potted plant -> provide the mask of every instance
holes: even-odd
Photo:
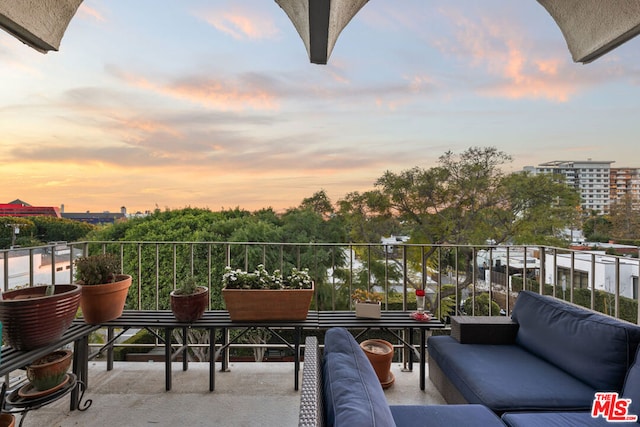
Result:
[[[62,349],[50,353],[34,361],[26,367],[26,372],[28,380],[35,390],[40,391],[46,391],[61,386],[67,379],[67,372],[72,363],[72,350]]]
[[[183,322],[190,323],[195,321],[202,317],[209,304],[209,291],[207,287],[203,286],[198,286],[195,277],[189,275],[184,279],[180,285],[170,293],[170,298],[171,310],[178,321]]]
[[[363,318],[370,318],[379,319],[381,316],[381,305],[382,297],[379,293],[371,292],[361,289],[355,289],[352,294],[351,297],[354,302],[356,314],[356,317]]]
[[[261,263],[254,272],[249,272],[238,269],[234,270],[230,267],[226,267],[223,277],[223,288],[222,292],[226,307],[232,321],[305,320],[307,315],[314,291],[314,284],[310,277],[307,269],[299,270],[294,267],[288,276],[283,276],[279,270],[275,270],[271,275]]]
[[[45,346],[58,340],[70,326],[77,312],[81,296],[81,287],[75,284],[69,285],[45,285],[21,288],[2,293],[0,300],[0,320],[2,327],[4,343],[17,350],[26,351]]]
[[[383,389],[389,388],[393,383],[395,378],[391,370],[391,366],[394,353],[393,345],[387,341],[379,339],[368,339],[359,344],[360,346],[371,363]]]
[[[101,324],[119,317],[122,313],[132,279],[130,275],[120,274],[120,262],[118,257],[113,254],[106,253],[82,257],[75,260],[75,271],[76,283],[82,285],[82,294],[80,300],[80,305],[85,321],[90,324]]]

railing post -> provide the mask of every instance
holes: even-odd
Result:
[[[595,310],[595,279],[596,261],[595,254],[591,253],[591,270],[590,274],[591,300],[590,302],[592,311],[594,308]]]
[[[544,293],[544,286],[546,278],[545,279],[546,273],[546,248],[544,247],[539,247],[540,253],[540,264],[539,287],[539,294],[543,295]]]
[[[3,265],[3,290],[4,292],[8,291],[9,287],[9,255],[9,251],[3,251],[3,256],[4,260]]]
[[[615,256],[615,284],[614,309],[615,317],[618,318],[619,316],[619,311],[620,289],[620,258]]]

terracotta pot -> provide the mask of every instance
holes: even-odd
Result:
[[[222,292],[226,308],[232,321],[269,321],[276,320],[287,321],[306,320],[314,291],[314,286],[310,289],[282,289],[276,290],[264,289],[223,289]]]
[[[3,413],[1,414],[0,415],[0,427],[14,427],[15,425],[15,417],[13,414]]]
[[[174,290],[170,294],[171,309],[174,315],[179,322],[191,323],[201,318],[209,304],[209,292],[208,288],[198,285],[196,293],[187,295],[176,295]]]
[[[85,322],[91,324],[101,324],[117,318],[121,316],[132,280],[131,275],[117,275],[116,282],[96,285],[83,285],[80,301],[80,305]]]
[[[54,295],[45,296],[47,286],[38,286],[14,290],[3,293],[0,302],[0,321],[3,325],[2,330],[4,343],[18,350],[25,351],[31,350],[48,345],[58,340],[70,326],[77,312],[81,296],[81,287],[75,284],[70,285],[54,285]]]
[[[393,345],[385,340],[376,339],[364,340],[360,345],[369,360],[370,361],[383,388],[388,388],[394,383],[394,377],[391,371],[391,367],[394,351]]]
[[[27,378],[36,390],[42,391],[51,389],[60,384],[64,379],[71,364],[72,358],[72,350],[59,350],[48,354],[38,359],[26,367]]]

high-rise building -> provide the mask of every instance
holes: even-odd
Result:
[[[634,168],[627,167],[623,168],[611,168],[610,173],[610,181],[611,185],[610,190],[610,194],[611,202],[614,203],[621,200],[624,196],[629,195],[632,199],[632,205],[635,210],[640,210],[640,168]]]
[[[575,188],[580,193],[582,209],[586,212],[590,212],[594,211],[600,214],[604,214],[608,212],[611,201],[611,165],[615,161],[594,161],[590,159],[586,161],[553,161],[540,164],[536,167],[531,166],[527,166],[523,169],[534,174],[543,173],[550,173],[563,175],[567,184]]]

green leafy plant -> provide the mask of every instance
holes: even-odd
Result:
[[[192,275],[188,275],[184,280],[179,283],[174,292],[174,295],[191,295],[196,294],[199,286],[198,286],[196,278]]]
[[[312,281],[307,269],[300,270],[293,268],[290,274],[283,278],[281,271],[276,269],[271,275],[266,269],[263,264],[259,264],[254,272],[249,272],[238,269],[235,270],[228,266],[225,269],[223,277],[223,286],[228,289],[312,289]]]
[[[76,282],[82,285],[95,285],[99,284],[112,283],[116,281],[116,277],[120,271],[120,260],[116,255],[108,253],[103,254],[94,255],[77,258],[75,261],[75,274]]]

